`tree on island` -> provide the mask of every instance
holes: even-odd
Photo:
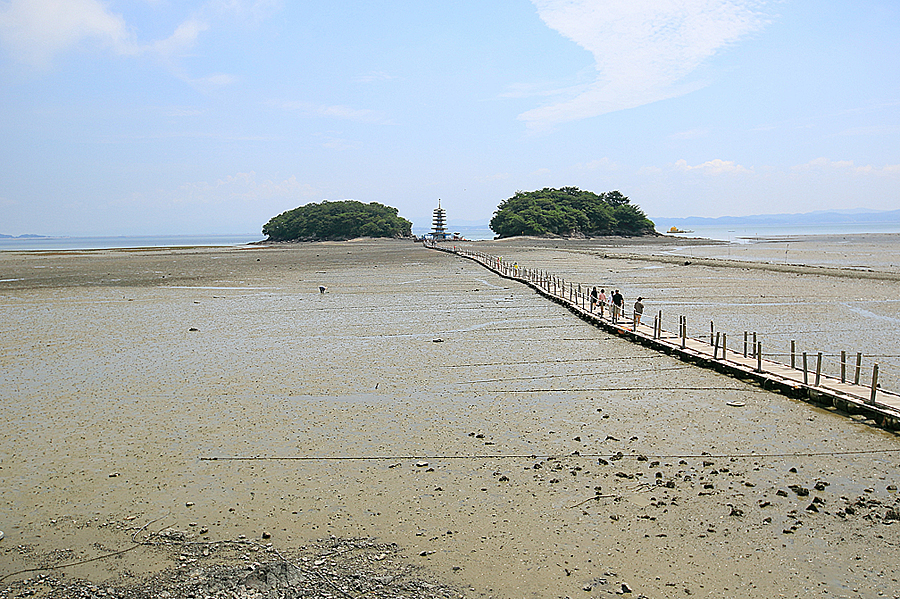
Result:
[[[637,205],[631,204],[629,199],[618,191],[611,191],[599,194],[581,190],[576,187],[566,187],[559,189],[546,188],[530,192],[517,191],[515,195],[501,203],[490,222],[490,228],[501,238],[521,235],[596,236],[620,235],[637,236],[655,233],[655,225]]]
[[[262,233],[267,236],[269,241],[345,240],[357,237],[387,237],[394,238],[411,236],[412,222],[398,216],[398,209],[373,202],[366,204],[355,200],[336,201],[332,202],[325,200],[319,204],[311,203],[283,213],[270,219],[263,227]]]

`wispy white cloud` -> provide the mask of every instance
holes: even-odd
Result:
[[[396,77],[385,72],[381,71],[372,71],[356,77],[355,81],[362,83],[371,83],[381,81],[390,81],[396,79]]]
[[[597,73],[594,82],[560,91],[564,99],[523,113],[518,117],[534,129],[550,128],[558,124],[634,107],[686,94],[703,86],[701,82],[686,80],[702,63],[724,47],[761,28],[766,18],[759,12],[764,0],[583,0],[532,0],[545,24],[593,54]]]
[[[677,140],[686,140],[697,139],[709,136],[709,131],[706,129],[692,129],[694,130],[689,130],[675,133],[669,136],[670,139]]]
[[[249,171],[223,177],[212,182],[204,181],[192,182],[183,184],[170,194],[172,203],[213,204],[227,203],[236,200],[251,202],[281,198],[308,198],[314,195],[314,189],[309,184],[301,183],[293,176],[280,180],[258,180],[256,171]]]
[[[282,5],[280,0],[210,0],[198,3],[186,18],[175,26],[171,35],[162,39],[139,41],[136,28],[127,22],[124,16],[113,11],[102,0],[10,0],[0,3],[0,44],[6,46],[17,60],[36,67],[46,67],[56,55],[86,44],[92,44],[120,55],[150,55],[172,62],[196,46],[201,34],[211,28],[214,22],[225,19],[240,22],[254,22],[266,17]],[[191,81],[188,76],[178,75],[183,79]]]
[[[693,166],[688,164],[686,160],[680,159],[673,164],[676,170],[687,172],[696,172],[713,175],[726,174],[745,174],[753,172],[753,168],[748,168],[731,161],[716,159]]]
[[[86,41],[109,47],[119,54],[135,54],[139,52],[139,48],[123,17],[111,12],[99,0],[10,0],[4,7],[0,4],[0,39],[19,60],[37,66],[44,66],[58,53]]]
[[[358,109],[343,105],[322,105],[303,101],[281,100],[273,100],[268,102],[269,106],[299,113],[306,116],[313,116],[324,117],[368,123],[382,123],[386,120],[380,112],[368,109]]]
[[[622,165],[606,157],[593,160],[587,162],[578,164],[576,168],[589,171],[595,171],[599,170],[606,171],[618,171],[622,169]]]
[[[859,175],[893,176],[900,175],[900,164],[880,166],[866,165],[857,166],[852,160],[843,160],[835,161],[824,157],[820,157],[803,164],[791,167],[791,171],[796,174],[809,172],[830,173],[838,172]]]

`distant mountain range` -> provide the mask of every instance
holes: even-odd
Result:
[[[0,234],[0,238],[9,239],[21,239],[44,238],[48,237],[43,235],[27,234],[17,236],[2,234]]]
[[[684,217],[680,218],[658,217],[651,217],[658,230],[662,227],[676,226],[680,228],[684,226],[747,225],[811,225],[900,223],[900,210],[884,211],[878,211],[862,209],[840,210],[818,211],[806,213],[784,214],[752,215],[735,217],[727,216],[713,218],[707,217]]]

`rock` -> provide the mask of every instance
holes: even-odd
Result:
[[[629,585],[625,583],[622,583],[621,586],[622,593],[631,593],[633,592]]]
[[[787,487],[800,497],[804,497],[809,495],[809,490],[799,485],[790,485]]]

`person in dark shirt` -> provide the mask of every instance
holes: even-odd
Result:
[[[624,298],[617,288],[612,295],[613,309],[613,323],[617,322],[618,318],[623,314],[623,308]]]

